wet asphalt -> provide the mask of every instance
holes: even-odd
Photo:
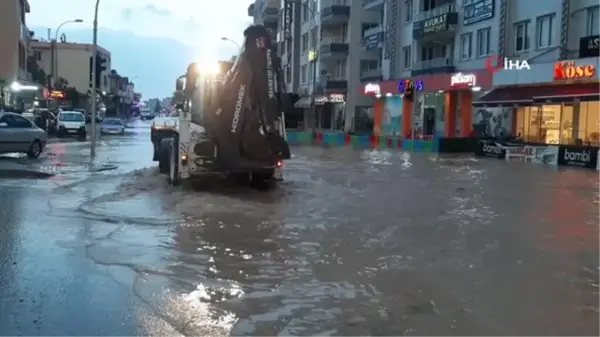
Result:
[[[294,158],[286,163],[285,182],[266,191],[237,186],[216,177],[175,188],[169,188],[152,163],[148,124],[139,122],[123,137],[104,137],[99,140],[97,160],[89,162],[89,143],[65,139],[52,141],[42,158],[27,165],[57,174],[49,179],[0,179],[0,335],[531,335],[598,335],[598,270],[599,181],[597,172],[555,168],[494,160],[381,151],[358,151],[347,149],[293,148]]]

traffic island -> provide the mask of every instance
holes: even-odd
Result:
[[[47,172],[33,168],[27,165],[20,164],[9,160],[0,160],[0,179],[44,179],[49,178],[54,176],[54,173]]]

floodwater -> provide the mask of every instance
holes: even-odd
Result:
[[[18,330],[0,317],[0,332],[34,334],[72,333],[77,334],[208,335],[598,335],[598,269],[599,181],[597,172],[465,157],[440,158],[436,155],[381,151],[358,151],[347,149],[293,148],[294,158],[285,164],[285,181],[266,192],[237,186],[216,177],[192,185],[170,188],[149,161],[150,148],[143,137],[135,134],[125,145],[107,142],[104,154],[136,148],[135,163],[128,167],[124,155],[119,154],[120,172],[102,172],[77,181],[57,184],[43,181],[25,191],[13,183],[3,192],[21,204],[12,204],[13,216],[5,211],[3,217],[10,220],[12,246],[6,248],[6,256],[15,256],[15,266],[32,264],[30,254],[44,254],[44,265],[11,272],[30,281],[11,278],[14,285],[0,287],[2,298],[18,296],[27,304],[32,294],[51,293],[60,298],[83,292],[97,302],[93,321],[83,325],[58,316],[57,304],[31,305],[37,316],[47,316],[43,324],[22,322]],[[65,283],[66,274],[98,279],[90,284]],[[71,301],[70,314],[85,321],[81,301]],[[0,310],[10,310],[13,318],[27,315],[6,304]],[[52,194],[52,201],[30,205]],[[51,225],[54,235],[40,237]],[[44,223],[31,209],[45,213]],[[64,267],[54,267],[54,275],[47,272],[51,263]],[[61,285],[49,292],[48,284]]]

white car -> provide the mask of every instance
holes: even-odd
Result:
[[[18,114],[12,113],[4,113],[0,112],[0,153],[26,153],[31,158],[35,158],[39,157],[46,144],[47,138],[46,132],[38,127],[30,120]]]
[[[69,135],[76,135],[80,138],[85,139],[86,137],[86,123],[84,114],[80,112],[74,111],[62,111],[58,113],[57,119],[56,132],[58,137]]]

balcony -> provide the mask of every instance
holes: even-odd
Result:
[[[443,5],[442,5],[433,9],[425,11],[421,11],[415,14],[413,18],[414,21],[422,21],[430,19],[441,16],[448,13],[453,13],[457,12],[455,3],[448,3]]]
[[[363,0],[363,7],[365,10],[381,12],[384,11],[384,6],[386,2],[385,0]]]
[[[348,56],[349,50],[349,46],[345,39],[339,38],[326,38],[321,41],[320,45],[319,54],[320,59],[344,59]]]
[[[381,81],[382,79],[382,70],[381,68],[378,68],[374,69],[360,70],[360,80],[363,81]]]
[[[334,1],[334,3],[339,3],[333,5],[322,8],[320,17],[321,25],[326,26],[338,25],[343,23],[348,22],[350,14],[350,6],[346,4],[346,1],[341,0],[337,1]]]
[[[279,18],[279,9],[276,7],[269,7],[269,6],[264,8],[262,12],[263,20],[265,24],[273,23],[277,23]]]
[[[414,62],[412,66],[411,75],[414,76],[442,73],[450,73],[455,71],[454,63],[452,58],[444,57],[427,60]]]
[[[23,43],[28,44],[32,40],[30,31],[25,25],[21,24],[20,27],[20,38],[19,38]]]
[[[343,79],[325,79],[321,81],[321,87],[325,93],[336,92],[338,93],[342,92],[346,92],[347,90],[348,85],[347,80]]]
[[[382,26],[379,26],[366,30],[362,38],[362,43],[366,50],[377,49],[382,48],[383,44],[384,34]]]

